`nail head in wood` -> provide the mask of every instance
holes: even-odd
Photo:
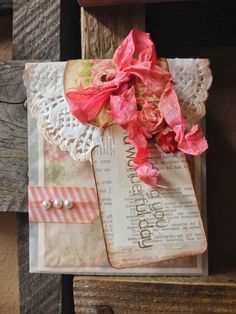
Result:
[[[98,310],[98,314],[114,314],[114,313],[111,308],[112,307],[105,305],[101,305],[103,306],[100,306]]]

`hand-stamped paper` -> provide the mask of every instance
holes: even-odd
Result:
[[[112,125],[104,131],[103,144],[94,148],[92,155],[94,171],[98,194],[109,261],[113,267],[118,268],[130,267],[154,263],[165,260],[204,253],[207,245],[202,221],[185,156],[181,151],[171,154],[166,154],[153,144],[153,157],[152,161],[157,168],[161,170],[162,175],[159,188],[153,188],[140,181],[133,167],[133,157],[136,152],[128,140],[127,133],[117,125]]]

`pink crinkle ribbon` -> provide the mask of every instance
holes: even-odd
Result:
[[[206,150],[208,146],[201,130],[198,125],[194,125],[188,133],[186,131],[186,122],[181,113],[180,106],[175,92],[173,87],[174,85],[172,77],[169,72],[158,66],[155,46],[150,38],[150,34],[137,30],[132,30],[116,51],[113,57],[117,70],[113,77],[108,80],[95,87],[81,88],[67,92],[66,97],[72,114],[82,123],[88,123],[94,120],[104,108],[110,112],[114,121],[127,130],[130,142],[133,144],[136,150],[136,156],[134,159],[134,166],[140,179],[151,186],[158,186],[157,182],[160,172],[153,167],[149,159],[150,157],[147,140],[153,136],[138,119],[139,110],[136,98],[136,86],[135,81],[137,80],[145,86],[159,99],[158,108],[164,119],[166,124],[171,130],[175,132],[175,140],[177,148],[185,153],[193,155],[199,155]]]

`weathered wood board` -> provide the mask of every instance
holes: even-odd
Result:
[[[47,60],[58,61],[60,58],[60,30],[61,8],[61,1],[57,0],[41,1],[34,0],[30,1],[24,0],[13,0],[13,59],[20,60]],[[19,213],[17,218],[19,228],[18,232],[19,242],[19,261],[20,283],[20,310],[21,314],[36,313],[61,313],[62,309],[61,305],[62,295],[62,276],[57,276],[45,274],[29,274],[29,267],[28,229],[29,225],[27,216]],[[24,171],[17,175],[17,179],[23,184],[24,194],[24,206],[19,207],[15,206],[14,210],[19,211],[26,211],[27,207],[27,181],[23,175],[24,172],[27,179],[27,133],[26,110],[22,119],[25,125],[24,131],[24,144],[25,150],[22,159],[21,167]],[[20,80],[21,88],[24,81]],[[9,170],[11,178],[13,171]],[[19,115],[19,108],[16,113]],[[20,76],[22,78],[22,71]]]
[[[0,102],[1,122],[0,126],[1,130],[0,135],[0,178],[1,182],[0,205],[0,211],[17,211],[26,212],[27,210],[27,156],[27,113],[24,107],[24,102],[26,98],[22,78],[24,67],[24,62],[14,62],[12,63],[0,63]]]
[[[116,7],[105,7],[82,9],[81,14],[81,35],[82,43],[81,47],[82,51],[82,58],[87,59],[112,58],[114,52],[124,38],[128,35],[129,31],[133,28],[144,30],[145,26],[145,5],[134,6]]]
[[[2,192],[0,197],[1,203],[1,210],[13,210],[19,212],[27,212],[28,161],[27,154],[27,112],[23,105],[26,97],[22,78],[24,63],[3,64],[4,72],[0,71],[1,80],[3,88],[0,91],[0,99],[6,103],[1,102],[1,116],[3,120],[3,127],[1,146],[1,157],[2,161],[0,166],[3,170],[4,180],[4,195]],[[37,1],[15,0],[13,9],[13,59],[22,60],[59,60],[60,56],[60,1]],[[20,313],[61,313],[62,283],[62,276],[35,274],[29,274],[28,219],[26,215],[20,214],[17,217],[18,224],[19,250],[18,254],[19,258],[20,288]],[[7,89],[3,92],[4,87]]]
[[[18,60],[60,60],[60,0],[50,0],[44,1],[30,0],[32,1],[24,0],[13,0],[13,59]]]
[[[196,277],[185,278],[181,277],[171,277],[137,278],[89,277],[75,277],[74,282],[75,314],[96,314],[101,306],[109,306],[113,313],[118,314],[129,314],[160,313],[167,314],[176,313],[195,313],[200,314],[211,313],[236,313],[236,272],[234,268],[232,271],[225,274],[222,270],[218,271],[221,275],[214,275],[202,278]]]

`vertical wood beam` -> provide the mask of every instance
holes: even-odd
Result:
[[[143,30],[145,29],[145,6],[142,5],[131,6],[109,7],[86,8],[81,8],[81,18],[82,58],[89,59],[112,58],[114,52],[121,42],[128,34],[131,29],[135,28]]]
[[[13,59],[22,60],[43,60],[60,61],[60,30],[61,0],[44,0],[40,1],[34,0],[13,0]],[[29,273],[29,229],[28,214],[17,214],[18,230],[18,257],[20,285],[20,314],[27,314],[31,313],[38,314],[44,313],[51,314],[58,314],[62,312],[62,275],[40,274],[33,274]],[[27,197],[23,206],[27,209]]]
[[[26,98],[22,78],[25,63],[21,62],[0,63],[0,114],[1,118],[0,129],[0,178],[1,182],[0,205],[0,211],[7,211],[22,212],[27,211],[27,182],[27,115],[24,106],[24,102]]]

